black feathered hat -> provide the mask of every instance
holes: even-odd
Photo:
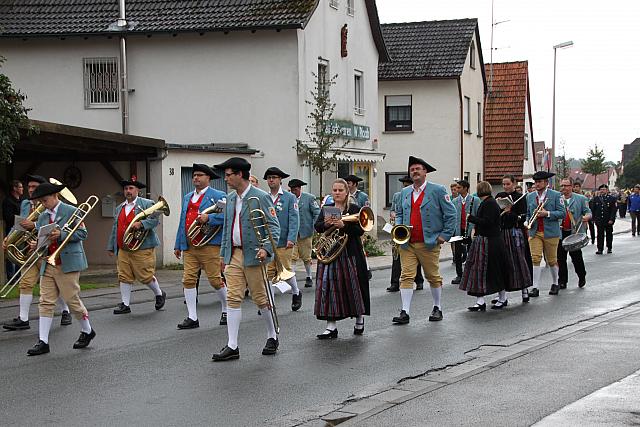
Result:
[[[533,176],[532,178],[534,181],[548,179],[556,175],[553,173],[545,171],[537,171]]]
[[[412,165],[419,164],[420,164],[424,166],[428,174],[429,173],[434,172],[437,170],[435,168],[430,165],[425,161],[423,159],[412,156],[409,156],[408,166],[408,170]]]
[[[48,195],[57,194],[65,188],[65,184],[59,185],[54,184],[46,182],[39,185],[34,191],[32,195],[28,200],[33,200],[41,198]]]
[[[300,187],[307,185],[307,183],[299,179],[295,178],[293,179],[292,179],[288,182],[288,186],[291,188]]]
[[[233,157],[220,164],[214,165],[215,168],[224,170],[226,169],[230,169],[242,171],[250,171],[252,165],[248,161],[242,158],[238,157]]]
[[[263,178],[264,179],[266,180],[268,176],[272,176],[275,175],[280,177],[281,178],[288,178],[290,175],[284,172],[278,168],[276,167],[269,167],[265,172]]]
[[[192,172],[200,172],[205,174],[209,176],[211,180],[212,179],[215,179],[220,178],[213,170],[212,168],[207,165],[203,164],[198,164],[194,163],[192,167]]]

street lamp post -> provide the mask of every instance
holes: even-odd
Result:
[[[567,41],[553,46],[554,52],[554,62],[553,85],[553,99],[552,122],[552,171],[557,172],[556,168],[555,159],[556,150],[555,149],[555,124],[556,84],[556,55],[557,49],[565,48],[573,46],[573,41]]]

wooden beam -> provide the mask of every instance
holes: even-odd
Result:
[[[124,180],[122,177],[114,167],[108,161],[104,160],[100,161],[102,165],[107,171],[114,179],[117,183],[119,186],[122,180]]]

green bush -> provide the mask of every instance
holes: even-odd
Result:
[[[365,254],[369,257],[383,256],[386,254],[385,251],[374,237],[370,235],[365,235],[364,240],[364,248]]]

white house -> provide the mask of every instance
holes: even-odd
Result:
[[[117,195],[119,188],[115,178],[135,172],[141,180],[149,180],[153,199],[162,194],[177,212],[182,194],[189,190],[190,167],[193,162],[218,163],[235,154],[248,157],[258,178],[271,165],[311,183],[307,190],[318,192],[318,180],[294,149],[297,139],[304,140],[312,106],[306,104],[316,83],[315,72],[323,82],[337,74],[336,83],[330,89],[331,101],[336,103],[332,128],[350,141],[340,158],[339,174],[356,173],[364,178],[365,189],[375,203],[379,195],[371,182],[384,156],[378,149],[378,62],[388,60],[374,0],[277,0],[263,1],[213,0],[206,2],[179,1],[165,2],[161,9],[144,0],[126,0],[124,14],[117,0],[72,0],[35,8],[29,0],[10,0],[0,4],[0,51],[7,60],[3,70],[28,96],[31,118],[51,123],[95,130],[140,135],[162,142],[156,156],[149,156],[148,167],[135,171],[130,162],[109,158],[111,172],[98,188],[98,196]],[[171,263],[178,218],[175,214],[163,219],[160,233],[164,240],[159,262]],[[36,168],[26,159],[17,159],[12,175],[18,177],[47,167],[47,158]],[[97,239],[88,243],[90,263],[103,262],[102,242]],[[74,159],[56,159],[63,171]],[[96,168],[86,167],[86,174],[92,174]]]
[[[392,60],[387,63],[381,63],[379,67],[379,114],[382,133],[380,148],[387,156],[380,170],[385,179],[377,181],[381,196],[376,203],[379,210],[390,206],[392,195],[402,187],[397,179],[407,173],[407,161],[410,154],[423,158],[438,170],[428,176],[429,180],[448,186],[454,179],[468,179],[472,186],[482,179],[483,159],[483,149],[482,120],[486,85],[477,19],[455,20],[383,24],[383,35]]]

